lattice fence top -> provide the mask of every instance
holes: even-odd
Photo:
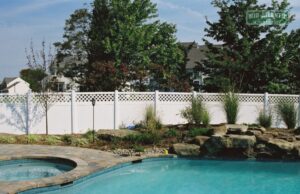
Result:
[[[196,98],[202,100],[204,102],[218,102],[222,101],[223,97],[223,95],[222,94],[210,93],[212,94],[206,93],[197,93],[196,96]]]
[[[122,102],[127,101],[131,102],[136,101],[140,102],[141,101],[154,101],[155,99],[155,93],[151,92],[120,92],[118,95],[118,100]]]
[[[192,96],[194,96],[190,93],[159,93],[159,101],[164,102],[188,102],[192,100]]]
[[[198,99],[200,99],[204,102],[220,102],[223,100],[224,94],[220,93],[186,93],[164,92],[158,92],[158,101],[161,102],[171,103],[190,102],[194,96]],[[46,101],[50,103],[71,103],[72,99],[72,93],[52,93],[44,94],[32,93],[30,96],[30,101],[34,103],[42,103]],[[155,101],[155,92],[118,92],[118,101],[123,102],[144,102]],[[86,103],[91,102],[93,98],[98,102],[114,102],[115,96],[115,92],[95,92],[93,93],[76,93],[76,102],[82,102]],[[276,104],[282,102],[282,101],[294,103],[299,103],[300,95],[286,95],[268,94],[269,104]],[[249,103],[264,103],[264,94],[237,94],[240,102]],[[0,103],[22,103],[27,101],[27,95],[12,95],[0,94]]]
[[[264,94],[238,94],[238,98],[240,102],[250,102],[248,103],[254,102],[258,102],[259,104],[259,102],[263,103],[264,101]]]
[[[0,103],[9,103],[14,104],[23,103],[25,102],[27,98],[26,95],[0,95]]]
[[[298,95],[269,95],[269,103],[272,104],[276,104],[282,102],[297,103],[299,102],[299,98],[300,98]]]
[[[197,93],[196,96],[196,98],[202,100],[204,102],[222,102],[224,97],[224,94],[220,93]],[[262,94],[237,94],[238,98],[240,102],[250,102],[248,103],[255,102],[263,102],[264,100],[264,95]]]
[[[33,94],[31,97],[33,103],[63,103],[67,103],[71,102],[71,94],[69,93],[48,93],[46,94]]]
[[[104,92],[102,93],[77,93],[76,96],[76,102],[91,102],[93,98],[94,99],[98,102],[109,102],[114,101],[114,93],[112,92]]]

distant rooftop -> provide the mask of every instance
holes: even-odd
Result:
[[[3,81],[3,83],[7,84],[6,85],[13,81],[14,80],[18,78],[19,77],[5,77]]]
[[[208,48],[204,45],[198,45],[198,43],[194,42],[181,42],[180,44],[186,48],[187,50],[187,56],[188,60],[186,65],[186,69],[192,69],[196,66],[204,59],[205,59],[205,50]]]

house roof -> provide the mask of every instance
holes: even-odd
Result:
[[[196,66],[204,59],[205,59],[205,52],[207,49],[208,48],[204,45],[199,45],[195,42],[181,42],[183,43],[179,43],[186,49],[187,49],[187,60],[188,60],[186,64],[186,69],[192,69]]]
[[[3,83],[5,83],[7,85],[14,80],[18,78],[19,77],[5,77],[3,81]]]

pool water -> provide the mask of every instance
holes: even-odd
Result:
[[[44,190],[45,193],[52,194],[150,194],[257,194],[283,194],[295,194],[300,192],[300,163],[296,162],[270,162],[248,161],[226,161],[204,160],[172,159],[165,159],[161,160],[151,160],[136,164],[128,165],[108,171],[104,173],[97,174],[68,186],[57,188],[51,191],[51,188]]]
[[[58,160],[50,159],[19,159],[21,160],[16,160],[0,161],[0,181],[18,181],[35,179],[48,177],[55,176],[70,170],[74,168],[74,166],[67,164],[65,164]]]

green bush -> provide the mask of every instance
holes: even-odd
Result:
[[[209,135],[211,131],[211,129],[209,128],[193,128],[189,130],[188,135],[190,137],[194,137],[202,135]]]
[[[71,140],[71,145],[74,146],[84,146],[89,145],[89,143],[88,139],[84,138],[76,137],[72,137]]]
[[[175,129],[169,129],[169,130],[165,132],[164,137],[170,138],[173,137],[178,137],[179,134],[178,133]]]
[[[136,152],[144,152],[144,147],[139,145],[134,145],[133,150]]]
[[[66,134],[62,136],[61,140],[66,144],[70,145],[72,142],[72,136],[67,134]]]
[[[239,109],[239,101],[238,96],[234,93],[228,92],[230,93],[225,93],[223,100],[223,108],[226,114],[227,123],[230,124],[235,124],[237,120]]]
[[[277,105],[277,110],[279,115],[286,125],[288,129],[294,129],[296,125],[297,121],[297,110],[294,105],[293,103],[281,101]]]
[[[203,123],[208,125],[210,121],[210,116],[204,105],[201,100],[197,99],[193,99],[190,106],[181,111],[181,116],[185,119],[186,119],[188,123],[193,124],[199,125]]]
[[[125,135],[127,136],[123,137],[123,140],[134,144],[137,142],[138,142],[139,136],[140,135],[132,134],[128,134],[130,135]]]
[[[260,126],[262,126],[266,128],[270,128],[272,124],[272,116],[271,114],[267,114],[263,111],[262,110],[259,114],[258,121]]]
[[[32,144],[40,142],[42,139],[42,137],[40,135],[30,134],[28,135],[27,136],[27,142],[30,144]]]
[[[161,138],[158,133],[154,132],[143,132],[145,133],[137,134],[130,134],[124,137],[123,140],[129,142],[133,144],[155,144],[159,143],[159,142]]]
[[[202,122],[205,127],[209,126],[211,118],[210,119],[210,115],[208,111],[206,110],[204,110],[203,113],[202,118]]]
[[[7,144],[11,144],[16,143],[16,138],[14,136],[6,135],[2,135],[4,136],[0,136],[0,143]]]
[[[144,118],[144,122],[143,120],[142,123],[143,127],[144,127],[148,130],[152,131],[153,130],[161,129],[162,128],[162,124],[160,118],[155,115],[155,112],[153,106],[147,106]]]
[[[83,137],[87,139],[89,142],[93,142],[93,138],[94,134],[93,130],[88,130],[84,135],[83,133]],[[95,138],[94,136],[96,142],[97,139],[97,136],[95,131]]]
[[[45,143],[51,145],[57,145],[62,143],[62,141],[60,137],[58,136],[49,135],[45,137]]]

